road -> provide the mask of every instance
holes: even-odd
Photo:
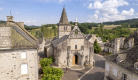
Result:
[[[104,71],[105,67],[105,60],[99,56],[95,55],[94,54],[95,66],[89,73],[88,73],[81,78],[81,80],[103,80],[104,78],[104,73],[105,69]]]

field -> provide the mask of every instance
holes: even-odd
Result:
[[[109,30],[115,27],[120,26],[122,25],[104,25],[103,29],[105,29]],[[138,28],[128,28],[133,31],[137,29]],[[101,28],[99,27],[92,27],[92,31],[93,30],[96,28]]]
[[[108,30],[118,26],[122,26],[120,25],[104,25],[103,29],[108,29]],[[92,27],[92,29],[98,28],[100,27]]]
[[[49,30],[51,30],[51,34],[50,32],[46,32],[45,30],[44,34],[46,33],[50,34],[46,36],[47,35],[44,35],[45,40],[47,38],[53,38],[54,36],[54,32],[52,28],[53,27],[48,27]],[[36,31],[41,31],[41,28],[37,29],[35,29],[28,31],[31,32],[32,35],[35,36],[36,36]]]

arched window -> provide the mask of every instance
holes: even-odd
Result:
[[[78,29],[75,30],[75,35],[78,35]]]

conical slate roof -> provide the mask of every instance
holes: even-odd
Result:
[[[65,9],[64,7],[62,13],[59,24],[70,24],[68,21],[67,15]]]

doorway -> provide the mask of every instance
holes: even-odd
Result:
[[[77,65],[78,63],[78,56],[76,55],[74,55],[72,59],[72,65]]]

